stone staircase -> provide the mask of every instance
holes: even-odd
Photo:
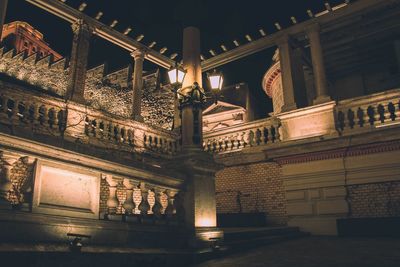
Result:
[[[198,252],[194,257],[194,262],[201,262],[216,258],[224,257],[229,254],[240,252],[254,248],[267,245],[285,241],[309,236],[310,234],[305,232],[301,232],[298,227],[290,227],[283,226],[279,227],[243,227],[221,228],[224,232],[224,240],[223,244],[217,245],[215,249],[211,250],[206,250],[202,252]]]
[[[242,250],[247,248],[251,248],[261,246],[278,242],[302,237],[309,236],[309,233],[301,232],[298,227],[243,227],[241,228],[224,228],[224,242],[223,249],[230,251]]]

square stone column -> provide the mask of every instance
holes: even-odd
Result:
[[[85,84],[87,68],[87,61],[89,52],[90,40],[93,30],[90,25],[89,25],[82,20],[79,20],[72,24],[73,35],[74,33],[69,70],[68,84],[67,86],[66,99],[81,103],[85,103],[84,96]]]
[[[314,105],[315,105],[331,101],[330,95],[329,97],[328,91],[326,75],[322,48],[320,38],[320,27],[318,24],[314,24],[308,28],[306,32],[309,39],[311,52],[312,61],[316,92],[316,97],[314,101]]]
[[[294,89],[294,79],[292,67],[293,61],[293,52],[289,42],[289,35],[283,35],[277,40],[277,44],[279,49],[280,62],[282,75],[283,99],[282,113],[296,109],[297,107],[295,100]]]
[[[142,99],[143,79],[143,69],[144,55],[144,51],[143,51],[139,49],[131,53],[131,55],[134,59],[134,63],[133,84],[133,90],[132,113],[132,118],[137,121],[143,122],[143,118],[141,115],[141,103]]]
[[[174,160],[180,164],[175,164],[174,168],[178,167],[182,172],[182,170],[187,174],[185,182],[185,188],[180,192],[183,192],[183,201],[185,225],[188,233],[188,237],[189,245],[193,247],[208,247],[217,241],[221,242],[223,238],[223,232],[217,226],[215,188],[215,173],[223,167],[215,163],[213,157],[199,148],[192,147],[185,150]]]
[[[0,38],[1,40],[2,32],[3,27],[6,14],[7,8],[8,0],[0,0]]]

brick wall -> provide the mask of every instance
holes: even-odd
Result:
[[[351,212],[351,217],[385,217],[400,216],[400,182],[398,181],[392,182],[378,183],[354,185],[348,187]]]
[[[220,171],[216,175],[216,191],[217,213],[239,213],[241,211],[245,213],[250,212],[265,212],[271,222],[280,224],[286,222],[285,197],[283,183],[281,177],[281,169],[277,163],[258,163],[256,164],[228,167]]]

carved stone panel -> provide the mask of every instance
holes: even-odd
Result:
[[[33,205],[32,209],[34,213],[41,213],[66,216],[89,218],[97,219],[99,215],[100,178],[100,174],[70,166],[54,162],[38,160],[35,170],[35,181],[33,199]]]

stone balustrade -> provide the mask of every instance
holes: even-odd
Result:
[[[169,223],[177,223],[182,222],[183,218],[182,209],[182,203],[179,201],[180,197],[176,189],[167,188],[149,183],[137,180],[116,178],[105,174],[102,178],[101,188],[100,211],[100,219],[143,223],[155,221]]]
[[[171,155],[176,153],[179,148],[178,143],[178,136],[172,132],[158,127],[127,119],[94,109],[88,106],[81,105],[71,102],[39,92],[40,89],[32,87],[32,90],[26,90],[26,88],[5,82],[0,81],[1,92],[0,95],[0,119],[1,131],[17,135],[21,134],[25,137],[43,136],[62,137],[63,140],[67,140],[75,142],[86,143],[102,148],[115,148],[123,151],[143,153],[142,152],[165,155]]]
[[[224,153],[237,151],[247,147],[252,147],[284,141],[293,141],[316,137],[329,136],[345,135],[361,133],[376,130],[383,127],[393,127],[400,124],[400,88],[387,91],[341,101],[337,103],[333,101],[323,104],[312,106],[283,113],[279,113],[275,117],[232,126],[204,133],[204,140],[203,144],[204,150],[213,153]]]
[[[393,125],[400,124],[400,89],[396,89],[388,91],[341,101],[340,100],[336,107],[336,118],[337,124],[336,126],[339,132],[344,135],[349,134],[353,134],[358,132],[371,131],[383,127],[388,127]]]
[[[279,121],[275,118],[268,118],[234,126],[204,133],[203,140],[203,147],[205,151],[213,153],[231,152],[240,150],[246,147],[258,146],[278,142],[280,141],[279,129],[280,125]]]
[[[49,160],[22,153],[1,149],[0,154],[0,172],[4,173],[0,179],[0,209],[16,210],[24,212],[28,212],[97,219],[140,223],[175,224],[183,223],[183,206],[180,195],[180,181],[175,179],[151,181],[118,175],[114,175],[105,171],[98,171],[89,168],[79,169],[75,166],[59,161]],[[65,189],[60,192],[60,188]]]

